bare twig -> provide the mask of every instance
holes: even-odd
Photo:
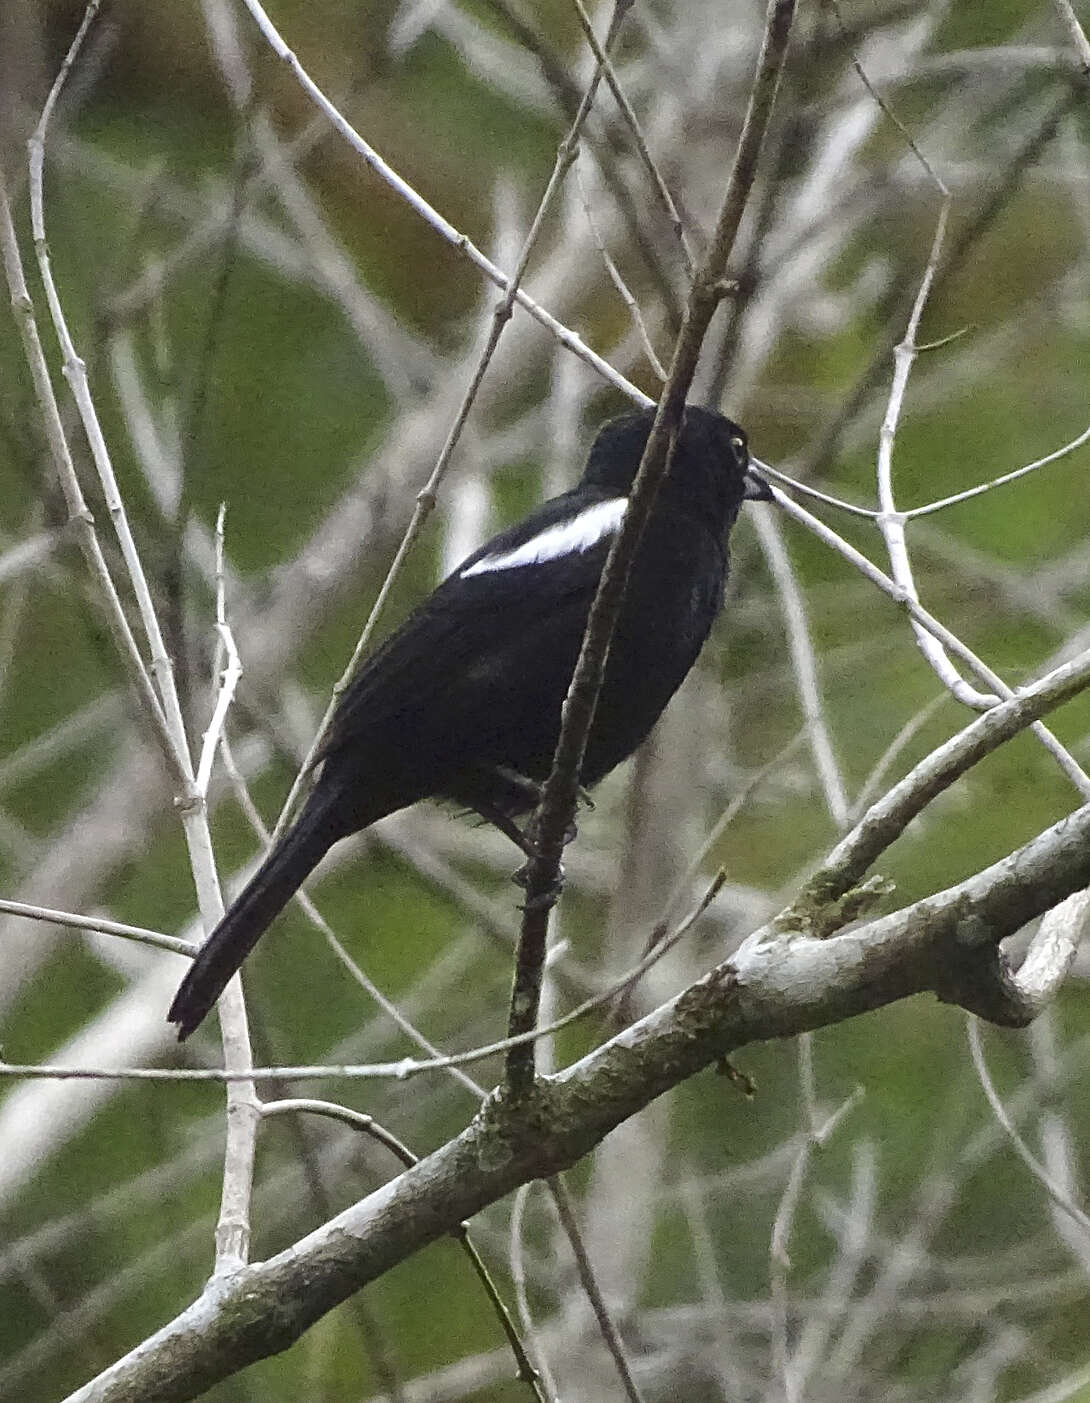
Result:
[[[811,751],[829,815],[837,829],[843,829],[848,819],[848,800],[823,704],[817,666],[804,599],[784,544],[779,522],[769,513],[757,510],[753,513],[757,534],[778,594],[787,632],[793,672]]]
[[[258,0],[243,0],[260,31],[275,53],[292,72],[308,97],[363,160],[418,214],[445,240],[461,252],[503,292],[508,288],[508,277],[486,257],[467,236],[461,233],[402,179],[355,130],[313,81],[272,23]],[[519,288],[514,299],[564,345],[596,370],[605,380],[623,393],[646,404],[648,400],[577,336]]]
[[[791,1359],[788,1344],[788,1275],[792,1266],[788,1248],[812,1156],[826,1144],[841,1121],[860,1100],[862,1092],[858,1088],[825,1121],[818,1115],[814,1092],[811,1043],[805,1035],[800,1041],[802,1109],[805,1123],[802,1143],[792,1166],[775,1215],[769,1246],[771,1294],[775,1309],[773,1325],[773,1353],[788,1403],[796,1403],[802,1396],[798,1361]]]
[[[931,514],[968,500],[1026,476],[1051,463],[1060,460],[1090,441],[1090,426],[1073,439],[1059,448],[1019,468],[1001,475],[987,482],[918,507],[905,510],[900,514],[904,519],[910,520]]]
[[[877,473],[879,507],[878,524],[886,543],[893,578],[908,598],[919,600],[906,542],[904,515],[897,510],[894,499],[892,465],[895,438],[910,374],[917,354],[916,340],[920,321],[938,270],[951,204],[951,194],[906,129],[877,93],[857,59],[852,62],[862,82],[900,132],[942,198],[925,270],[910,313],[904,335],[894,350],[894,370],[886,411],[880,428]],[[913,620],[913,629],[919,648],[940,679],[958,700],[976,709],[985,709],[998,699],[969,686],[954,667],[947,653],[926,630]]]
[[[366,1134],[385,1147],[406,1167],[416,1163],[418,1158],[391,1132],[384,1127],[372,1116],[341,1104],[313,1098],[284,1098],[262,1103],[261,1114],[263,1119],[283,1115],[302,1113],[319,1115],[339,1122]]]
[[[548,1358],[543,1348],[531,1309],[527,1287],[524,1227],[526,1208],[533,1189],[532,1183],[520,1186],[514,1198],[509,1229],[509,1267],[515,1294],[516,1304],[529,1347],[534,1353],[543,1388],[550,1403],[559,1403],[559,1395]]]
[[[30,197],[32,232],[47,301],[64,359],[63,371],[75,400],[101,482],[138,607],[151,654],[150,665],[162,703],[175,763],[186,779],[186,799],[193,779],[172,673],[151,595],[123,504],[98,416],[90,395],[85,366],[72,340],[53,276],[46,237],[43,196],[43,173],[45,142],[49,121],[60,92],[98,7],[99,0],[90,0],[78,31],[53,84],[28,147],[30,154]]]
[[[649,177],[657,199],[672,228],[682,254],[687,272],[691,279],[695,270],[695,263],[682,220],[665,180],[650,153],[639,121],[620,84],[608,52],[608,44],[604,47],[598,40],[582,0],[573,0],[582,30],[597,61],[604,71],[608,85],[634,141],[642,164]],[[631,8],[632,0],[627,0],[626,8]]]
[[[575,177],[581,201],[593,239],[611,280],[627,309],[639,336],[649,363],[659,379],[664,381],[666,372],[657,355],[637,300],[629,289],[608,250],[595,222],[588,193],[578,161],[575,166]]]
[[[1022,142],[997,182],[988,181],[984,199],[960,230],[953,247],[938,271],[934,290],[944,285],[991,226],[1031,167],[1054,137],[1061,123],[1077,102],[1076,95],[1065,91]],[[827,460],[847,425],[861,409],[885,373],[889,357],[893,352],[914,299],[912,285],[906,282],[898,292],[888,323],[888,331],[879,341],[868,364],[832,418],[798,465],[804,477]]]
[[[197,791],[202,797],[206,797],[216,750],[226,724],[227,714],[242,673],[242,667],[226,613],[224,571],[224,534],[225,504],[220,505],[216,525],[216,578],[215,625],[217,637],[216,672],[221,674],[211,719],[202,739],[202,748],[195,782]]]
[[[754,455],[753,460],[755,465],[763,475],[767,475],[773,482],[779,483],[797,492],[847,513],[869,520],[875,520],[879,514],[876,510],[859,506],[821,491],[775,468]]]
[[[819,908],[840,898],[934,798],[980,760],[1033,721],[1090,685],[1090,651],[1057,669],[1010,700],[979,717],[928,756],[866,812],[854,828],[835,847],[789,909],[788,922],[814,903]]]
[[[151,724],[177,783],[185,783],[184,770],[179,761],[163,710],[124,612],[94,528],[94,520],[84,498],[75,471],[39,337],[33,304],[26,284],[8,198],[6,182],[0,176],[0,240],[13,310],[22,336],[25,355],[43,419],[46,437],[64,497],[69,521],[104,605],[106,617],[130,676],[143,703],[143,713]]]
[[[75,929],[110,935],[190,957],[196,953],[198,946],[190,941],[145,928],[114,921],[101,917],[86,916],[21,902],[1,899],[0,912],[7,914]]]
[[[403,1142],[371,1116],[340,1104],[311,1098],[288,1098],[264,1103],[261,1112],[263,1119],[279,1115],[303,1113],[315,1114],[338,1121],[371,1137],[388,1149],[406,1169],[418,1163],[420,1159]],[[452,1232],[462,1247],[484,1288],[514,1355],[519,1380],[527,1384],[533,1397],[541,1403],[546,1403],[537,1369],[533,1365],[488,1269],[470,1237],[467,1225],[463,1221]]]
[[[980,1037],[980,1022],[970,1014],[966,1019],[969,1044],[973,1065],[992,1112],[1013,1148],[1052,1201],[1076,1223],[1086,1234],[1090,1235],[1090,1217],[1052,1177],[1030,1150],[1025,1141],[1010,1120],[990,1076],[985,1059]]]
[[[560,1176],[554,1176],[548,1180],[548,1189],[553,1200],[560,1223],[573,1251],[580,1282],[587,1297],[605,1343],[616,1367],[624,1394],[630,1403],[643,1403],[643,1396],[635,1380],[627,1352],[616,1324],[599,1288],[582,1236],[568,1192]]]
[[[224,914],[204,802],[197,791],[179,698],[149,586],[130,527],[87,380],[86,368],[75,348],[52,274],[44,221],[43,176],[45,145],[50,117],[97,8],[97,0],[90,0],[82,23],[50,91],[29,145],[31,223],[38,263],[53,321],[64,357],[64,371],[74,397],[115,528],[149,646],[152,672],[161,701],[169,755],[183,784],[179,804],[200,911],[208,932]],[[231,1272],[247,1260],[249,1247],[249,1214],[258,1116],[255,1093],[242,1079],[228,1090],[228,1138],[219,1221],[216,1234],[216,1272]],[[225,1065],[233,1071],[244,1073],[252,1062],[241,983],[235,979],[221,1005],[221,1025]],[[62,476],[75,482],[69,456],[64,455]]]
[[[865,556],[822,522],[776,489],[772,489],[775,501],[789,515],[850,562],[869,580],[909,613],[913,621],[921,625],[952,655],[959,658],[1000,696],[1008,699],[1014,696],[1012,689],[960,639],[887,576]],[[1062,770],[1084,797],[1090,797],[1090,779],[1072,756],[1040,722],[1033,725],[1034,733],[1056,759]]]

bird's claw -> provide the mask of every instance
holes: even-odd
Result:
[[[531,912],[550,909],[560,897],[564,886],[565,876],[563,866],[559,866],[555,877],[544,890],[529,897],[518,909],[527,912]],[[512,875],[513,882],[524,890],[529,888],[531,876],[531,861],[528,861]]]

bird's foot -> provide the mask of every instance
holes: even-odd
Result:
[[[540,850],[536,825],[531,817],[522,834],[527,860],[513,876],[512,880],[525,890],[529,886],[534,862],[540,855]],[[530,898],[522,909],[531,910],[546,908],[554,904],[562,892],[565,876],[563,865],[558,863],[556,876],[543,892]],[[563,838],[564,847],[577,836],[577,828],[574,819],[566,828]]]
[[[524,911],[536,911],[549,909],[557,902],[563,890],[565,878],[565,873],[562,865],[558,868],[556,876],[543,891],[529,897],[519,908]],[[512,881],[524,890],[528,889],[530,883],[532,860],[529,860],[513,874]]]
[[[538,855],[540,851],[539,836],[534,816],[532,815],[522,831],[524,850],[528,858],[532,858]],[[565,848],[577,837],[578,831],[574,815],[565,829],[562,840],[562,844]]]
[[[511,767],[502,765],[493,767],[491,773],[509,785],[525,799],[528,805],[534,808],[538,807],[542,800],[545,788],[544,784],[525,775]],[[577,789],[577,801],[589,810],[593,810],[595,806],[593,799],[588,790],[581,785]]]

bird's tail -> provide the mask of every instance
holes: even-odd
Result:
[[[197,1028],[265,930],[334,843],[348,831],[336,820],[341,797],[334,788],[324,792],[320,787],[311,794],[297,820],[274,847],[196,955],[173,1000],[167,1015],[169,1021],[176,1024],[180,1042]]]

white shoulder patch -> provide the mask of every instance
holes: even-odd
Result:
[[[629,500],[622,497],[598,502],[567,521],[556,523],[512,550],[496,555],[486,556],[460,573],[465,578],[480,574],[536,564],[587,551],[608,535],[617,530]]]

